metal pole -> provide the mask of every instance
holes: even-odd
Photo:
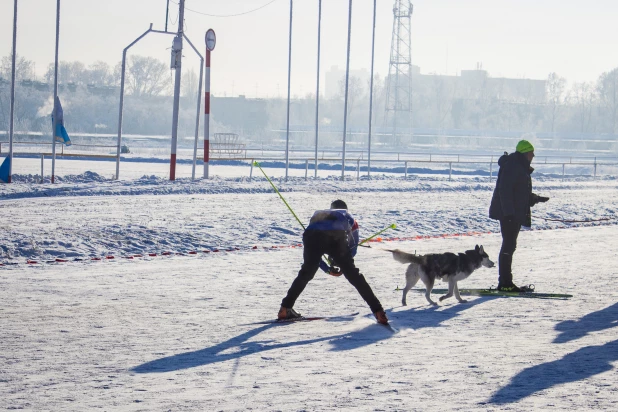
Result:
[[[122,133],[123,116],[124,96],[125,78],[126,64],[126,56],[128,49],[149,33],[152,29],[152,24],[151,22],[149,29],[136,39],[123,50],[122,66],[121,73],[120,97],[119,104],[118,134],[117,139],[116,169],[116,180],[120,179],[119,178],[120,156],[121,151]]]
[[[12,182],[13,147],[14,121],[15,86],[16,70],[16,41],[17,19],[17,0],[15,0],[14,3],[13,35],[12,50],[12,66],[11,79],[10,102],[9,132],[9,171],[7,184]]]
[[[288,177],[289,161],[289,142],[290,120],[290,104],[291,82],[291,68],[292,46],[292,33],[293,11],[293,0],[290,0],[290,11],[289,34],[289,52],[288,65],[288,84],[287,107],[286,136],[286,149],[285,153],[286,163],[285,180],[287,181]]]
[[[317,61],[317,77],[316,100],[316,110],[315,133],[315,164],[314,177],[318,178],[317,177],[318,172],[317,168],[318,162],[318,147],[319,125],[319,102],[320,80],[320,65],[321,37],[321,24],[322,4],[322,0],[319,0],[318,27],[318,38]]]
[[[204,166],[203,177],[208,180],[209,177],[209,128],[210,106],[210,90],[211,86],[210,73],[211,55],[211,51],[207,49],[205,63],[206,67],[205,80],[205,93],[204,130]]]
[[[195,180],[195,176],[197,156],[197,147],[199,136],[199,125],[201,102],[201,97],[203,77],[204,67],[204,59],[187,37],[183,35],[189,44],[200,58],[200,73],[197,97],[197,107],[195,131],[194,148],[193,154],[192,173],[192,180]]]
[[[54,104],[53,108],[52,137],[52,158],[51,181],[52,185],[55,180],[55,150],[56,146],[55,142],[55,138],[57,123],[57,109],[56,102],[58,98],[58,59],[59,41],[60,7],[60,0],[57,0],[56,27],[55,59],[54,74]]]
[[[167,32],[168,21],[169,17],[169,0],[167,0],[166,13],[166,14],[165,31]]]
[[[175,181],[178,132],[179,103],[180,97],[181,75],[181,68],[183,37],[184,13],[185,0],[179,0],[179,12],[178,31],[173,44],[172,53],[174,53],[175,63],[175,75],[174,98],[173,110],[172,131],[170,165],[170,180]]]
[[[374,0],[373,17],[372,47],[371,69],[370,88],[369,116],[368,143],[368,176],[370,176],[371,162],[371,147],[372,125],[373,98],[374,67],[375,49],[375,41],[376,19],[376,6],[377,0]]]
[[[349,7],[348,30],[347,51],[346,70],[345,91],[344,114],[343,140],[342,159],[342,174],[341,179],[344,180],[345,164],[346,137],[347,129],[347,118],[348,98],[349,76],[350,53],[351,31],[352,7],[352,0],[349,0]]]

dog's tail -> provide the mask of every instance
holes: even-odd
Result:
[[[413,263],[422,264],[424,263],[423,256],[408,253],[401,251],[397,249],[398,250],[386,250],[392,253],[395,260],[401,263]]]

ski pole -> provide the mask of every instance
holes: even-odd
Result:
[[[259,169],[263,174],[267,180],[271,185],[275,191],[279,196],[284,203],[292,214],[296,219],[303,229],[304,230],[306,229],[304,225],[292,209],[274,184],[261,167],[259,163],[256,161],[254,161],[254,166],[258,167]]]
[[[389,229],[394,229],[396,228],[396,224],[393,223],[387,227],[377,232],[371,236],[363,240],[359,243],[359,247],[360,246],[364,243],[367,242],[377,236]]]

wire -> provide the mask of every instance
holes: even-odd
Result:
[[[197,14],[198,14],[211,17],[218,17],[222,18],[235,17],[244,15],[249,14],[262,9],[277,1],[278,0],[271,0],[271,1],[259,7],[245,12],[234,14],[224,15],[220,15],[210,14],[202,12],[185,7],[185,10],[193,12]],[[171,0],[172,3],[178,4],[178,2],[174,0]]]

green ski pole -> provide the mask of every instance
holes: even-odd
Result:
[[[371,236],[363,240],[359,243],[359,246],[366,242],[367,242],[372,239],[389,229],[394,229],[396,228],[396,224],[393,223],[387,227],[377,232]]]
[[[292,209],[274,184],[261,167],[259,163],[256,161],[254,161],[254,166],[258,167],[275,191],[279,196],[286,206],[296,219],[303,229],[304,230],[306,229],[304,225]]]

